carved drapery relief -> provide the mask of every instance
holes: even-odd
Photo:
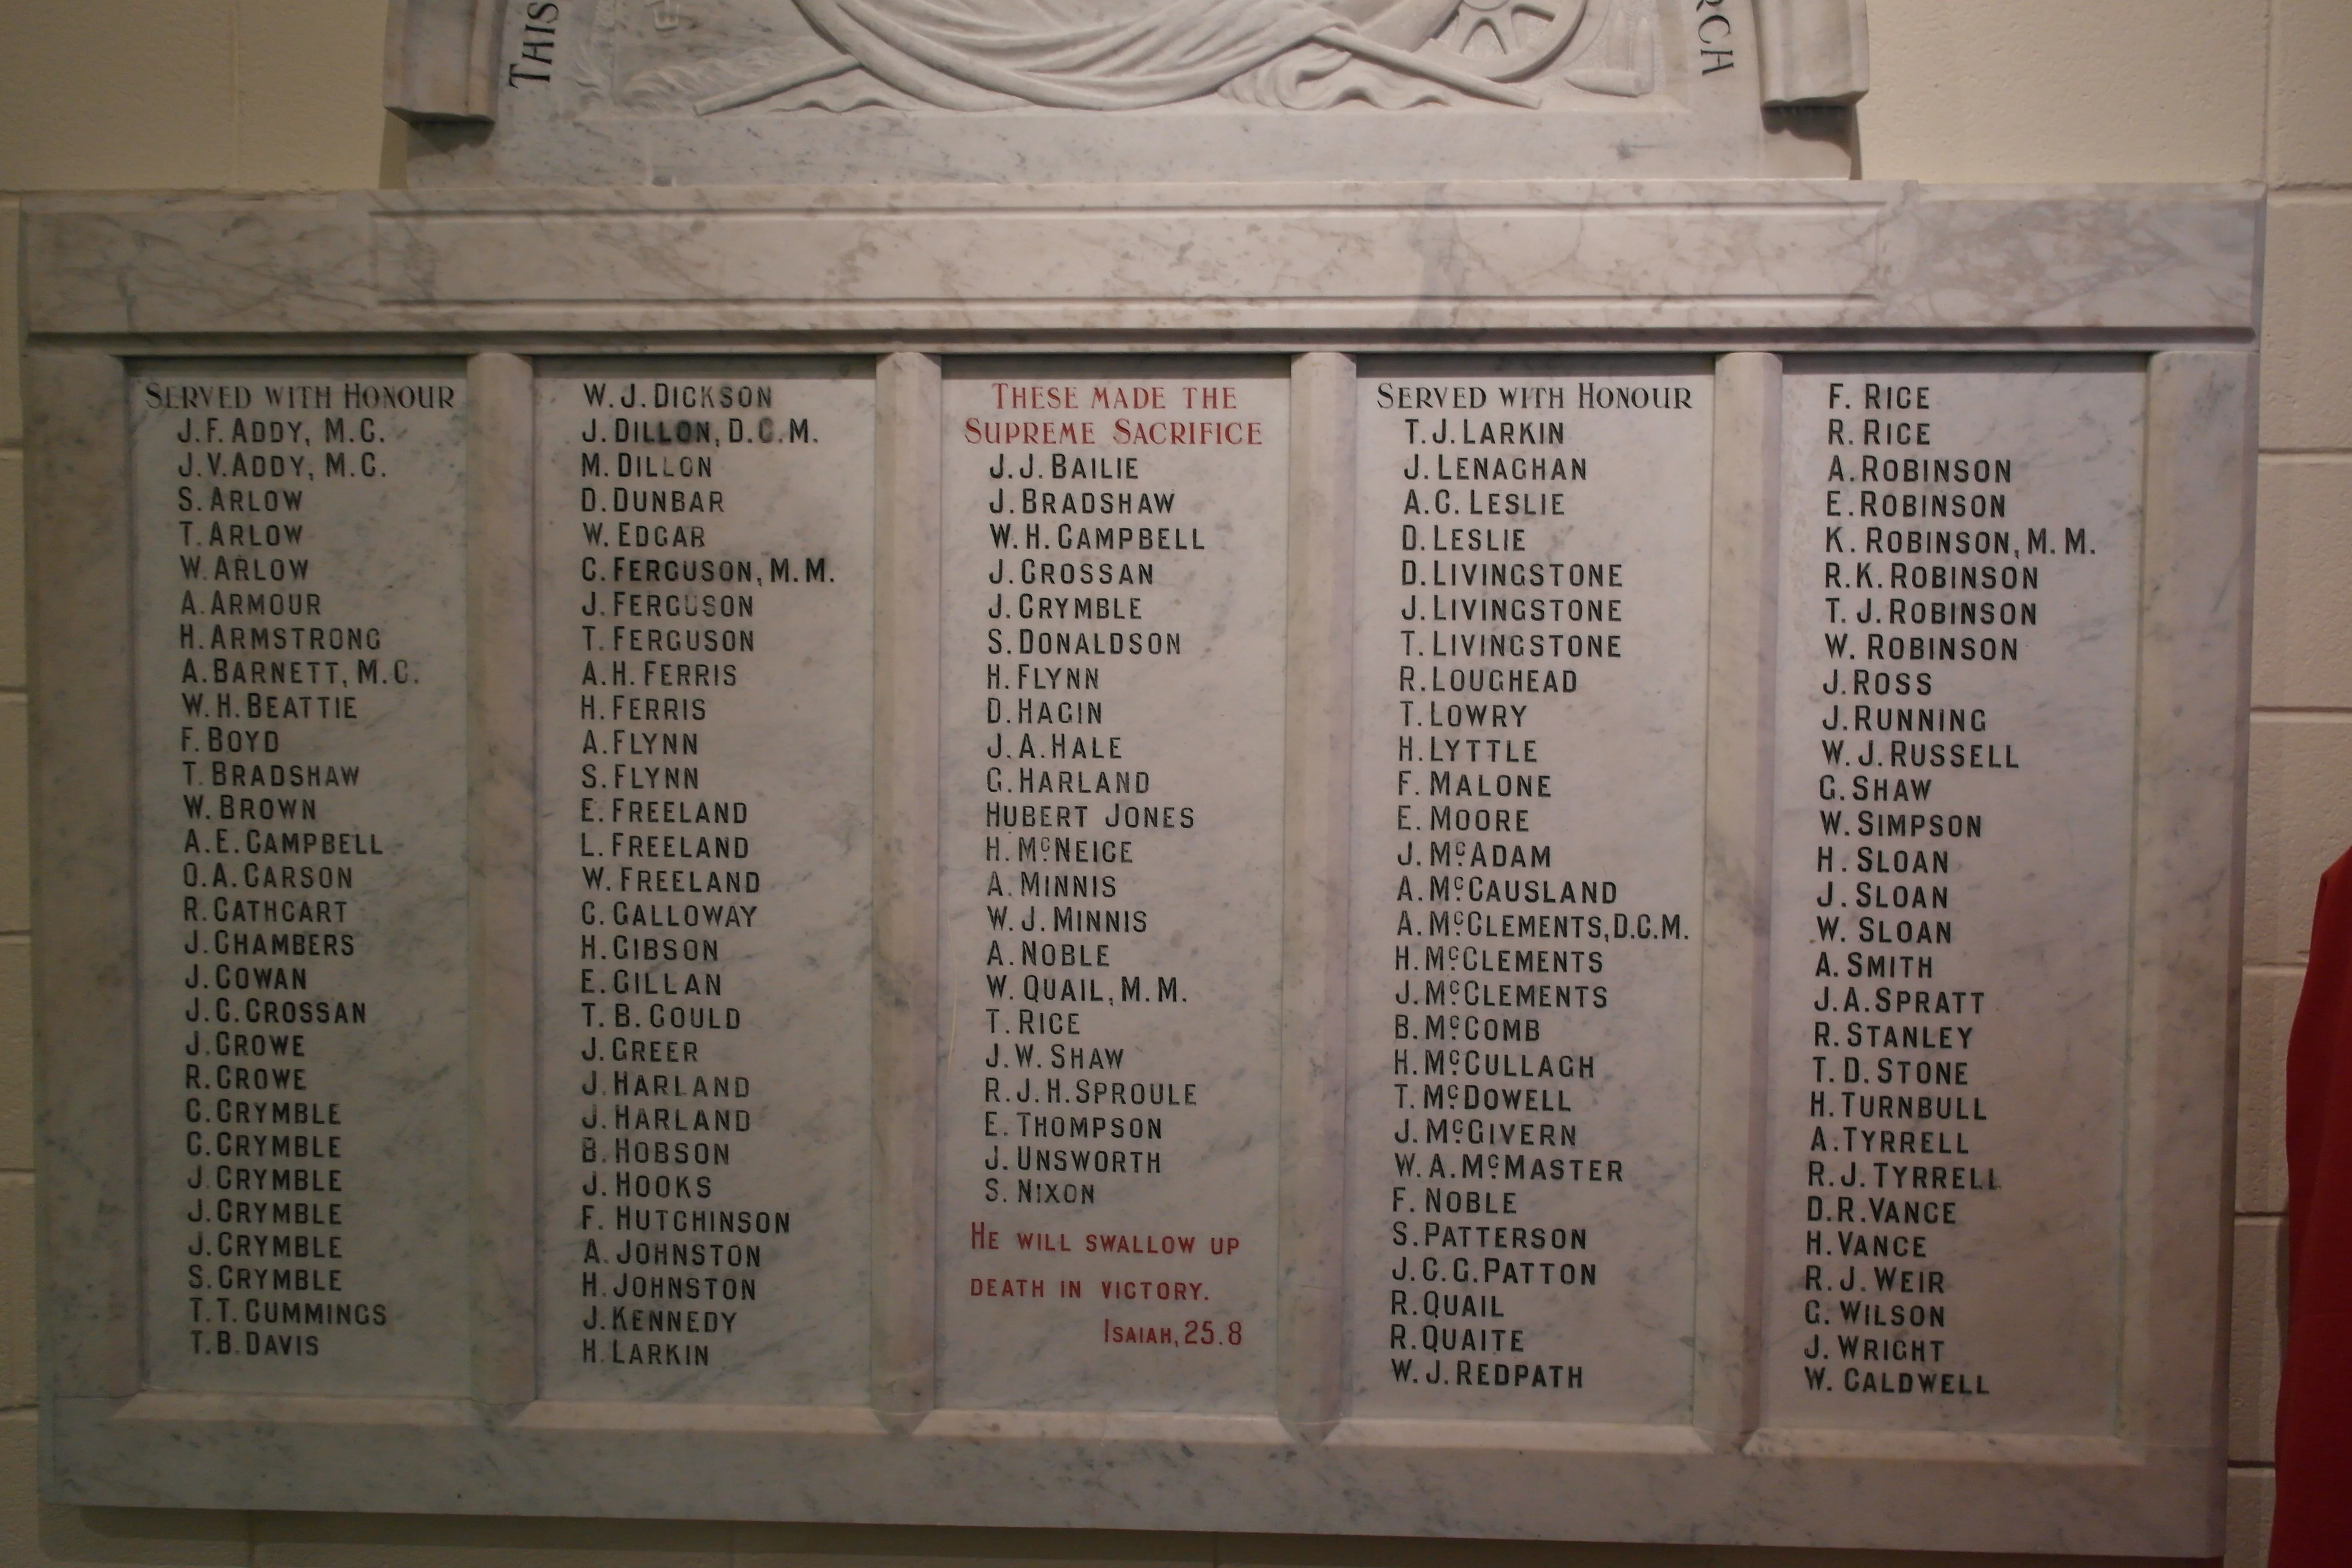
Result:
[[[1359,101],[1391,110],[1470,98],[1538,109],[1588,94],[1635,99],[1655,90],[1660,78],[1659,0],[609,0],[599,14],[599,48],[575,77],[612,107],[639,112],[845,110],[869,105],[972,111],[1027,105],[1102,110],[1143,108],[1211,97],[1300,110]],[[500,0],[393,0],[387,36],[386,102],[411,120],[490,118]],[[1766,104],[1851,103],[1867,89],[1866,0],[1754,0]]]
[[[1655,89],[1659,72],[1655,0],[1464,0],[1442,6],[1435,31],[1411,47],[1418,60],[1437,62],[1503,83],[1528,83],[1544,77],[1583,91],[1633,98]],[[1320,45],[1294,51],[1222,88],[1227,98],[1290,109],[1323,109],[1354,99],[1389,109],[1443,100],[1447,95],[1427,80]],[[1366,30],[1380,38],[1381,21],[1401,12],[1412,28],[1423,21],[1407,0],[1370,22]]]
[[[706,116],[744,109],[853,108],[868,102],[971,110],[1026,105],[1096,109],[1143,108],[1217,95],[1238,101],[1304,110],[1356,100],[1391,109],[1467,97],[1537,108],[1549,97],[1591,93],[1634,98],[1654,89],[1660,77],[1657,0],[794,0],[804,35],[774,19],[755,47],[682,61],[643,47],[646,31],[662,26],[659,11],[614,13],[609,77],[599,85],[614,105],[642,110],[690,107]]]

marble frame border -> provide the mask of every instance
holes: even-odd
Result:
[[[926,1499],[958,1493],[960,1522],[2195,1555],[2219,1550],[2230,1072],[2242,826],[2259,204],[2245,192],[1971,193],[1739,186],[1738,202],[1870,209],[1869,287],[1832,310],[1718,289],[1704,310],[1605,290],[1511,304],[1441,283],[1417,322],[1361,303],[1322,312],[1187,294],[1156,282],[1131,300],[1043,300],[981,310],[945,292],[862,311],[712,299],[491,305],[414,299],[397,265],[419,197],[28,201],[28,582],[31,586],[44,1492],[58,1501],[124,1505],[936,1522]],[[1281,1419],[929,1415],[921,1325],[877,1317],[874,1410],[530,1403],[528,1342],[478,1334],[474,1398],[439,1401],[159,1394],[139,1390],[135,1144],[109,1134],[131,1072],[127,358],[367,353],[469,358],[474,451],[509,450],[469,474],[469,607],[480,633],[518,590],[496,518],[529,504],[508,440],[534,354],[630,352],[877,353],[877,548],[921,559],[939,509],[936,443],[904,439],[937,405],[938,353],[1294,346],[1293,570],[1342,563],[1348,486],[1302,456],[1309,430],[1343,437],[1340,351],[1719,352],[1711,724],[1759,710],[1726,616],[1771,616],[1755,574],[1778,501],[1768,478],[1778,350],[2116,349],[2149,353],[2126,1258],[2131,1300],[2116,1435],[2097,1439],[1756,1430],[1751,1258],[1736,1246],[1706,1263],[1718,1357],[1705,1360],[1693,1428],[1495,1430],[1489,1423],[1347,1423],[1315,1386],[1328,1342],[1314,1304],[1330,1264],[1303,1233],[1286,1264]],[[1735,748],[1710,731],[1706,1116],[1726,1140],[1704,1187],[1725,1215],[1745,1191],[1734,1081],[1753,1053],[1752,916],[1733,871],[1763,849],[1742,827]],[[923,790],[877,786],[877,822],[906,837],[877,862],[877,1089],[915,1094],[898,1154],[877,1117],[877,1197],[923,1184],[919,1058],[885,1060],[884,1037],[924,1038]],[[1314,1143],[1316,1053],[1329,1049],[1329,1006],[1301,966],[1335,896],[1308,862],[1334,852],[1294,837],[1286,895],[1286,1129]],[[1990,290],[2058,232],[2088,246],[2137,225],[2147,273],[2080,279],[2060,300]],[[495,206],[548,248],[630,226],[644,193],[592,193],[525,215],[537,195],[438,193],[443,211]],[[510,856],[512,760],[472,745],[476,897],[528,874]],[[1286,813],[1295,827],[1346,783],[1294,712]],[[512,1227],[490,1218],[477,1247],[477,1314],[495,1320],[513,1288]],[[1705,216],[1694,191],[1592,194],[1669,225]],[[885,626],[917,625],[938,588],[917,576],[891,577]],[[476,1009],[511,1007],[515,978],[477,954]],[[529,696],[476,680],[475,715],[511,722]],[[911,725],[877,745],[916,770],[937,737]],[[1338,646],[1293,600],[1293,655]],[[876,1284],[928,1270],[922,1249],[886,1260],[877,1230]],[[1939,277],[1934,244],[1974,245],[1971,279]],[[511,1205],[511,1173],[477,1171],[485,1206]],[[1285,1190],[1307,1203],[1317,1162],[1285,1158]],[[673,1464],[701,1478],[687,1497],[650,1475]],[[887,997],[879,960],[919,960]],[[1076,215],[1041,198],[1036,220],[1049,230]],[[511,1117],[511,1084],[477,1114]]]

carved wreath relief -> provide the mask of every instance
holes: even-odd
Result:
[[[981,110],[1032,105],[1076,109],[1135,109],[1214,98],[1268,107],[1309,110],[1355,101],[1390,110],[1470,98],[1531,108],[1559,106],[1583,93],[1633,99],[1655,90],[1661,74],[1658,0],[608,0],[598,15],[597,92],[615,108],[637,112],[686,110],[703,115],[869,106]]]

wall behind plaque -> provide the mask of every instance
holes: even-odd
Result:
[[[1960,184],[2263,180],[2272,184],[2260,489],[2231,1389],[2230,1564],[2255,1568],[2267,1531],[2284,1174],[2279,1088],[2315,876],[2352,833],[2352,5],[2337,0],[1880,0],[1873,17],[1874,87],[1861,113],[1864,174]],[[695,1526],[76,1510],[38,1505],[34,1491],[32,1155],[25,766],[25,702],[16,196],[43,191],[343,189],[399,183],[402,141],[379,103],[383,0],[0,0],[0,1563],[249,1564],[258,1568],[715,1568],[732,1564],[1066,1563],[1532,1563],[1674,1568],[2081,1563],[2086,1560],[1571,1546],[1483,1549],[1465,1543],[935,1530]]]

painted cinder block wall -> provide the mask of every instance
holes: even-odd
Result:
[[[2352,839],[2352,0],[1875,0],[1874,91],[1861,111],[1865,174],[1942,182],[2261,181],[2271,186],[2262,423],[2231,1407],[2230,1568],[2255,1568],[2266,1539],[2279,1319],[2282,1069],[2317,872]],[[0,1564],[231,1564],[277,1568],[888,1568],[903,1565],[1226,1563],[1564,1568],[2021,1568],[2091,1560],[1713,1549],[1499,1545],[1207,1535],[701,1525],[84,1510],[42,1506],[35,1499],[29,963],[22,542],[22,421],[17,365],[16,198],[34,192],[121,190],[334,190],[398,183],[403,138],[378,109],[383,0],[0,0]]]

